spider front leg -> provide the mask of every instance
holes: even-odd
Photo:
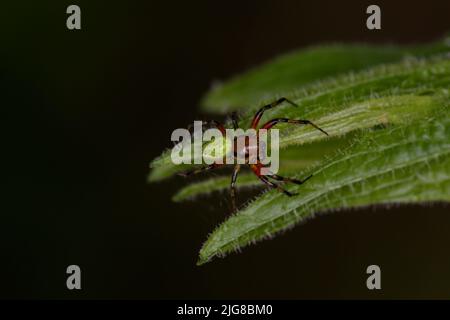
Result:
[[[202,131],[204,126],[208,126],[216,128],[221,132],[224,137],[226,134],[226,130],[223,124],[218,121],[214,120],[209,120],[211,121],[202,121]],[[194,125],[190,124],[187,126],[187,130],[191,133],[192,136],[192,130],[193,132]],[[176,141],[173,141],[173,145],[175,146],[180,143]]]
[[[220,130],[223,135],[227,134],[226,133],[226,130],[223,124],[218,121],[214,120],[209,120],[211,121],[202,121],[202,128],[203,130],[203,126],[207,126],[214,127]],[[192,123],[191,125],[190,123],[187,128],[187,130],[191,132],[193,127]]]
[[[310,125],[325,134],[328,135],[328,133],[310,121],[308,120],[295,120],[284,118],[277,118],[269,121],[262,126],[261,129],[265,129],[269,130],[270,129],[274,126],[279,123],[283,123],[300,124]]]
[[[260,120],[262,116],[265,111],[273,108],[278,106],[279,105],[284,102],[287,102],[296,107],[298,107],[298,105],[291,101],[286,98],[283,97],[273,102],[272,103],[262,107],[255,115],[252,121],[251,128],[256,129]]]
[[[240,165],[235,165],[232,175],[231,183],[230,188],[230,194],[232,210],[232,213],[234,213],[237,211],[236,206],[236,190],[235,186],[237,178],[238,173],[240,169]]]

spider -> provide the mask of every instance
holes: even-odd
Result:
[[[287,178],[276,174],[266,175],[261,175],[261,168],[265,166],[259,161],[259,155],[256,164],[249,164],[249,156],[250,152],[249,148],[248,139],[245,140],[245,145],[242,150],[237,150],[237,136],[234,139],[234,157],[236,160],[238,153],[245,155],[245,165],[248,165],[254,174],[265,184],[272,188],[276,189],[290,197],[297,195],[297,193],[290,192],[282,187],[280,184],[288,182],[300,185],[304,183],[313,176],[311,175],[302,180],[291,178]],[[258,129],[258,125],[265,111],[276,107],[286,102],[298,108],[298,105],[286,98],[283,97],[259,109],[254,116],[250,127],[256,130],[263,129],[269,130],[279,123],[301,124],[310,125],[328,136],[328,133],[310,121],[308,120],[296,120],[284,118],[275,118],[265,123]],[[240,164],[235,164],[232,174],[230,188],[230,194],[232,213],[236,212],[236,179],[242,165]],[[178,175],[185,177],[195,174],[224,166],[226,162],[220,163],[215,163],[193,170],[179,173]],[[221,133],[225,136],[225,129],[224,125],[217,121],[204,122],[203,124],[211,124],[221,131]],[[232,121],[234,129],[238,129],[237,113],[233,112],[232,115]],[[257,147],[260,147],[258,140]]]

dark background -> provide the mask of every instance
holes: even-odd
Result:
[[[282,235],[201,267],[194,266],[202,243],[227,212],[227,199],[217,196],[190,203],[175,204],[169,199],[186,181],[176,178],[157,184],[147,184],[148,163],[170,144],[171,131],[205,116],[198,113],[198,102],[215,79],[225,79],[288,50],[324,42],[414,43],[437,40],[450,30],[450,1],[375,1],[382,8],[382,30],[370,31],[365,28],[366,8],[373,1],[114,1],[17,1],[0,4],[0,101],[2,113],[2,201],[0,217],[0,297],[7,298],[450,298],[450,217],[447,206],[441,204],[344,211],[319,217]],[[82,269],[82,290],[73,292],[66,290],[66,266],[77,263]],[[375,292],[366,290],[366,266],[379,264],[382,271],[382,291]],[[66,30],[66,7],[71,4],[80,5],[82,12],[82,31]]]

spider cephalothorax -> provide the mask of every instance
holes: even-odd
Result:
[[[278,182],[289,182],[297,184],[302,184],[312,176],[309,176],[302,180],[287,178],[274,174],[262,175],[261,170],[266,166],[261,162],[260,153],[257,149],[266,147],[266,145],[256,137],[256,143],[250,143],[251,137],[246,136],[243,144],[238,146],[238,137],[234,138],[232,144],[232,156],[236,159],[240,158],[245,159],[244,164],[234,164],[234,169],[232,175],[230,189],[232,212],[236,212],[236,207],[235,200],[236,196],[235,185],[238,173],[242,165],[248,165],[255,175],[265,184],[282,192],[288,196],[293,196],[294,194],[284,189]],[[282,123],[301,124],[310,125],[327,135],[326,132],[308,120],[295,120],[284,118],[275,118],[265,123],[258,129],[259,122],[264,112],[279,105],[285,101],[295,106],[298,106],[291,101],[285,98],[281,98],[276,101],[261,108],[255,115],[251,124],[251,128],[257,131],[261,129],[269,130],[277,124]],[[187,176],[208,170],[214,169],[225,165],[224,160],[220,163],[215,163],[190,171],[179,173],[183,176]],[[226,129],[222,124],[216,121],[210,122],[225,136]],[[236,114],[232,113],[232,119],[234,130],[238,129],[238,124]],[[251,158],[256,156],[253,155],[257,154],[256,158]]]

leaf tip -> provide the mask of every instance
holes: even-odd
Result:
[[[204,257],[200,252],[198,259],[196,263],[196,266],[201,266],[209,262],[210,260],[210,258]]]

